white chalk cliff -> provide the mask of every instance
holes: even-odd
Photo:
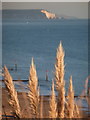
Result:
[[[55,19],[56,17],[56,15],[52,13],[48,12],[45,10],[41,10],[41,12],[45,14],[48,19]]]

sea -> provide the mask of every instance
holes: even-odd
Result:
[[[41,95],[49,95],[51,91],[51,87],[52,81],[54,78],[54,74],[55,70],[54,67],[56,60],[56,52],[61,40],[65,53],[65,85],[66,95],[68,89],[70,76],[72,75],[73,84],[74,90],[76,96],[80,95],[84,92],[83,91],[87,92],[87,85],[86,80],[88,76],[88,20],[86,19],[77,19],[79,18],[71,19],[47,19],[45,15],[38,10],[3,10],[2,13],[2,66],[6,65],[11,75],[14,80],[28,80],[31,61],[31,60],[33,56],[37,72],[38,80],[39,80],[40,92]],[[18,92],[19,91],[28,91],[28,82],[16,82],[14,81],[15,86]],[[46,81],[46,73],[48,76],[48,81]]]

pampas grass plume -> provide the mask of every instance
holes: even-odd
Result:
[[[31,114],[33,116],[31,117],[38,118],[38,113],[39,99],[39,94],[38,81],[36,70],[34,63],[34,59],[32,57],[32,60],[30,68],[29,82],[29,85],[28,86],[30,91],[28,93],[28,97],[30,101]]]
[[[19,118],[21,118],[21,112],[18,98],[16,90],[15,90],[12,78],[6,66],[4,66],[4,81],[5,85],[10,97],[8,103],[9,101],[9,103],[15,112],[15,115]]]
[[[57,116],[57,107],[55,95],[54,86],[54,81],[52,81],[52,89],[50,101],[50,105],[49,118],[56,118]]]
[[[57,106],[58,112],[58,117],[60,118],[64,118],[64,113],[65,105],[64,107],[65,103],[65,90],[64,86],[65,88],[64,74],[65,74],[64,67],[65,67],[64,64],[64,57],[65,55],[62,45],[61,41],[57,49],[56,57],[55,72],[55,76],[56,86],[58,93],[58,105],[57,103],[58,108]]]
[[[70,79],[68,93],[68,116],[69,118],[73,118],[74,106],[74,92],[72,82],[72,77],[71,75]]]
[[[64,57],[65,55],[62,45],[61,41],[57,49],[56,58],[55,71],[55,77],[57,90],[59,88],[64,79],[64,73],[65,75],[64,66]]]

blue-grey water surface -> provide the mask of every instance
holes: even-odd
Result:
[[[4,12],[3,10],[3,39],[2,43],[3,47],[3,65],[6,65],[9,69],[14,68],[15,64],[17,64],[17,71],[14,70],[10,71],[11,75],[12,75],[13,79],[28,79],[29,73],[29,69],[31,61],[31,58],[34,57],[34,59],[37,71],[39,82],[41,93],[41,94],[48,95],[50,92],[51,82],[54,77],[54,66],[55,62],[56,50],[60,42],[61,40],[65,51],[65,79],[66,89],[67,91],[70,75],[72,75],[75,94],[75,95],[79,95],[81,94],[83,89],[84,89],[85,80],[88,75],[88,20],[74,19],[67,19],[69,20],[61,19],[56,19],[50,20],[46,19],[44,15],[38,11],[38,12],[33,11],[34,13],[33,15],[31,11],[27,12],[23,10],[19,12],[14,10],[12,11],[5,10]],[[49,81],[45,81],[46,70],[48,73]],[[19,90],[20,90],[20,86],[17,82],[15,87]],[[27,83],[22,83],[24,87],[27,87]]]

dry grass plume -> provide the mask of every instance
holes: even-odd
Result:
[[[56,118],[57,116],[57,105],[55,96],[54,85],[54,81],[52,81],[52,90],[50,98],[50,107],[49,114],[49,118]]]
[[[58,91],[58,104],[57,102],[58,115],[59,118],[64,118],[65,114],[64,116],[65,104],[65,87],[64,89],[65,83],[63,82],[60,86],[59,90]]]
[[[4,82],[7,90],[9,94],[9,98],[10,96],[8,103],[9,101],[9,103],[13,109],[15,113],[16,117],[21,118],[21,112],[18,98],[16,90],[15,90],[12,78],[6,66],[4,66]]]
[[[68,118],[73,118],[74,106],[74,92],[72,82],[72,77],[71,75],[70,79],[68,93]]]
[[[57,90],[59,88],[61,84],[64,80],[64,73],[65,75],[64,66],[65,68],[64,61],[64,57],[65,55],[62,45],[61,41],[57,49],[56,58],[55,71],[55,77]]]
[[[71,75],[70,79],[68,93],[68,98],[67,105],[68,113],[67,117],[70,118],[80,118],[80,111],[77,105],[74,100],[74,93],[72,81],[72,77]]]
[[[74,105],[73,117],[76,118],[81,118],[83,116],[80,115],[80,111],[76,103]]]
[[[35,117],[33,118],[38,118],[39,114],[38,107],[39,109],[39,95],[38,82],[38,76],[37,78],[36,68],[35,67],[33,57],[32,60],[30,68],[29,82],[29,86],[28,84],[30,91],[28,93],[28,97],[30,101],[30,105],[32,118]]]
[[[65,67],[64,62],[64,56],[65,56],[64,52],[61,41],[60,44],[57,49],[56,57],[55,72],[55,76],[56,86],[58,93],[58,103],[57,104],[58,108],[57,106],[58,112],[58,117],[60,118],[64,118],[64,111],[65,105],[64,107],[65,103],[65,90],[64,86],[65,88],[64,74],[65,74],[64,67]]]

